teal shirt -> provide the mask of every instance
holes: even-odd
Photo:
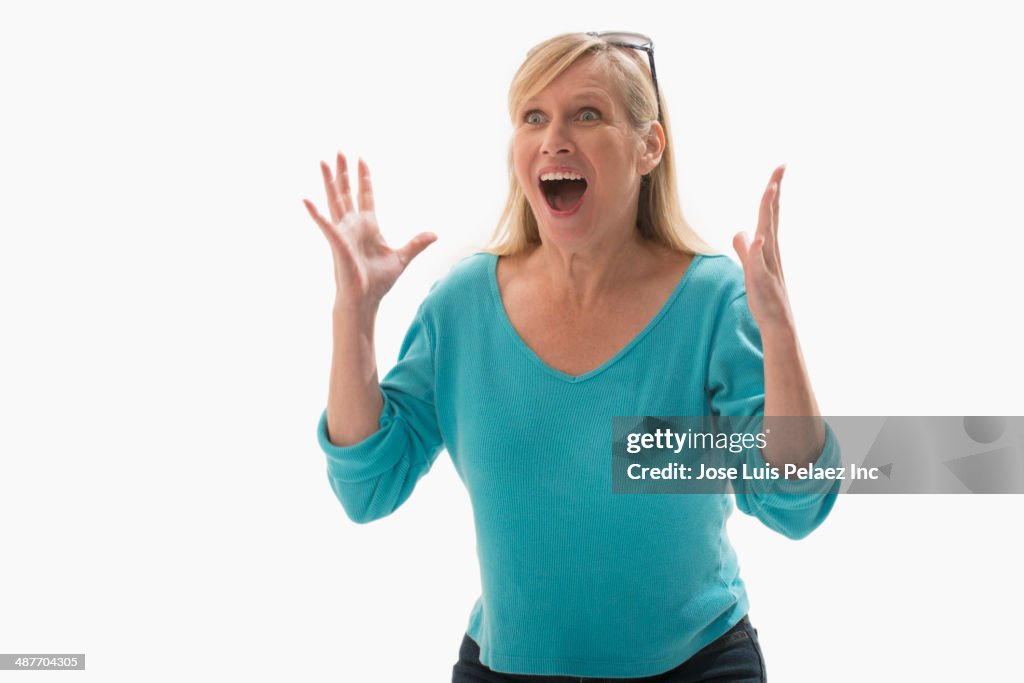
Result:
[[[612,416],[761,415],[765,404],[761,339],[748,307],[740,267],[725,256],[696,256],[662,309],[631,342],[598,368],[576,377],[548,367],[518,336],[505,313],[496,278],[497,256],[480,253],[463,260],[433,288],[420,307],[401,347],[399,361],[380,384],[384,402],[379,431],[358,444],[341,448],[329,443],[325,411],[318,426],[319,443],[327,455],[329,482],[348,515],[359,523],[381,518],[402,504],[444,447],[468,491],[474,513],[482,592],[470,615],[467,632],[479,644],[481,662],[495,670],[521,674],[620,677],[652,676],[677,666],[724,633],[748,611],[748,598],[725,526],[734,504],[789,538],[803,538],[821,523],[833,506],[840,483],[826,480],[785,481],[786,494],[747,487],[736,494],[669,495],[613,494],[611,478]],[[818,466],[839,466],[839,449],[829,429]]]

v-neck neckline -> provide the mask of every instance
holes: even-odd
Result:
[[[522,338],[512,324],[502,300],[497,277],[498,256],[494,254],[487,254],[491,261],[487,269],[491,292],[500,322],[512,338],[514,344],[524,352],[530,360],[548,374],[567,383],[578,383],[589,379],[607,370],[630,352],[664,317],[678,298],[693,272],[705,258],[703,254],[695,254],[673,290],[659,310],[641,331],[634,336],[628,343],[612,356],[596,367],[580,375],[571,375],[556,369],[540,358],[537,354]]]

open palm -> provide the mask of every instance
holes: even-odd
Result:
[[[361,159],[358,164],[359,184],[357,208],[352,199],[346,157],[338,152],[335,175],[327,163],[320,162],[331,220],[323,217],[310,200],[303,200],[308,211],[326,237],[331,247],[334,263],[338,300],[347,304],[375,306],[392,287],[411,260],[437,239],[435,234],[426,232],[418,234],[401,248],[393,249],[385,242],[376,220],[372,186],[368,167]]]
[[[748,303],[752,314],[763,333],[774,327],[793,327],[792,317],[778,244],[780,183],[786,168],[783,164],[774,170],[761,200],[757,228],[753,242],[749,244],[745,233],[738,233],[733,240],[733,245],[740,259],[744,272]]]

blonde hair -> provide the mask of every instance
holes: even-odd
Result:
[[[520,104],[538,93],[579,60],[590,55],[603,61],[625,102],[632,128],[641,139],[649,133],[651,124],[658,118],[658,99],[647,63],[635,49],[616,46],[597,37],[582,33],[561,34],[534,47],[516,73],[509,88],[508,104],[510,117],[514,122]],[[668,114],[663,91],[661,97],[662,125],[665,137],[665,147],[659,164],[641,183],[638,206],[637,227],[642,237],[686,254],[712,251],[685,220],[678,197]],[[509,158],[509,191],[505,206],[487,251],[497,255],[514,255],[541,241],[536,218],[522,188],[515,176],[510,145]]]

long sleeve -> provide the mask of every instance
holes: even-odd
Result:
[[[318,426],[318,441],[327,458],[327,471],[330,485],[349,517],[355,522],[366,523],[390,514],[408,499],[420,477],[429,470],[443,445],[437,420],[434,402],[434,385],[433,340],[421,306],[401,345],[398,362],[380,383],[383,405],[378,431],[357,444],[345,447],[336,446],[329,441],[325,409]]]
[[[748,307],[746,295],[742,294],[728,302],[718,320],[712,342],[708,372],[709,403],[712,415],[756,418],[744,426],[759,425],[764,412],[764,386],[763,349],[760,334]],[[770,528],[792,539],[804,538],[825,520],[834,504],[841,482],[825,479],[794,480],[790,479],[750,480],[740,478],[735,483],[737,507],[746,514],[755,516]],[[839,446],[834,434],[826,423],[826,439],[822,452],[815,463],[816,467],[841,467]],[[759,449],[755,448],[744,452],[743,457],[749,468],[764,468],[766,463]],[[740,421],[734,420],[734,426],[740,426]]]

